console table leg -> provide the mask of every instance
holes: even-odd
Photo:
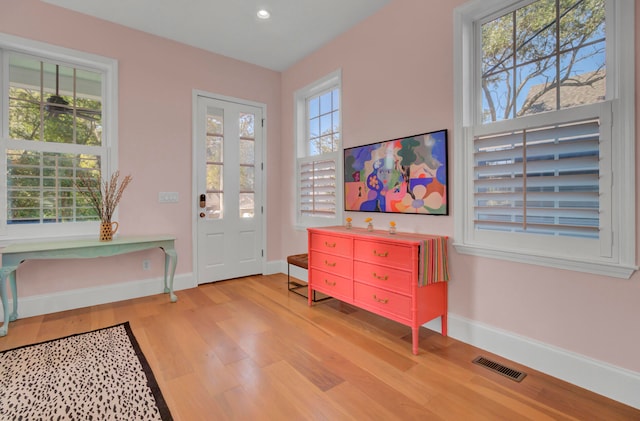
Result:
[[[13,298],[13,312],[10,316],[8,304],[7,289],[7,280],[11,280],[11,276],[15,273],[15,268],[11,267],[2,267],[0,270],[0,296],[3,307],[3,324],[0,328],[0,336],[6,336],[8,332],[9,322],[15,320],[17,317],[16,295],[14,287],[15,285],[15,278],[13,278],[12,290],[14,295]]]
[[[447,333],[448,322],[447,313],[446,313],[441,316],[441,334],[444,336],[448,336]]]
[[[419,327],[412,327],[412,352],[414,355],[418,355],[419,332]]]
[[[16,276],[17,270],[17,266],[14,270],[10,271],[9,276],[9,283],[13,299],[13,308],[12,312],[9,317],[9,321],[14,321],[18,319],[18,314],[17,310],[18,308],[17,289]]]
[[[168,249],[164,249],[165,257],[164,286],[165,284],[164,292],[170,294],[170,298],[171,302],[177,302],[177,297],[173,291],[173,285],[175,272],[177,264],[177,254],[175,250]]]

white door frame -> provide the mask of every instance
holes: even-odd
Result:
[[[198,246],[198,217],[199,209],[197,202],[200,193],[197,187],[198,168],[196,164],[197,160],[198,124],[197,114],[198,106],[197,101],[198,97],[206,97],[211,99],[241,104],[261,108],[264,122],[261,128],[263,145],[262,150],[262,185],[259,187],[262,195],[262,210],[261,214],[262,234],[262,242],[261,247],[263,251],[261,273],[265,275],[267,267],[266,263],[267,251],[266,247],[268,234],[267,229],[267,209],[266,205],[267,197],[267,153],[267,106],[266,104],[208,92],[195,89],[192,92],[192,188],[191,201],[192,205],[191,209],[192,219],[192,257],[193,287],[197,287],[199,283]]]

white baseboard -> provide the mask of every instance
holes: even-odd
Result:
[[[19,318],[29,317],[103,304],[158,294],[164,292],[164,281],[161,277],[102,286],[64,291],[50,294],[33,296],[21,298],[18,303],[18,312]],[[193,274],[179,274],[174,277],[174,291],[196,287],[193,278]],[[8,300],[9,309],[13,308],[12,300]],[[4,319],[3,314],[0,313],[0,322]]]
[[[291,277],[297,278],[297,279],[302,281],[307,282],[308,278],[307,276],[308,270],[292,265],[288,265],[286,261],[281,261],[273,262],[270,266],[274,271],[271,273],[282,273],[287,274],[287,270],[289,269]]]
[[[278,261],[271,261],[266,263],[265,270],[265,275],[271,275],[279,273],[285,273],[286,275],[286,262]],[[284,266],[284,271],[283,269]]]
[[[636,408],[640,409],[640,373],[628,370],[541,342],[449,313],[448,318],[448,335],[451,337],[570,383]],[[430,329],[441,333],[439,318],[424,325]]]

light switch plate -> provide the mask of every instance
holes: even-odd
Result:
[[[174,203],[178,202],[179,198],[178,192],[159,192],[158,195],[158,202],[161,203]]]

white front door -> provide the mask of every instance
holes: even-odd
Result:
[[[228,100],[220,100],[198,95],[194,148],[196,171],[196,234],[196,275],[199,284],[262,273],[263,256],[262,179],[263,112],[261,107]]]

